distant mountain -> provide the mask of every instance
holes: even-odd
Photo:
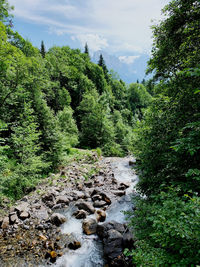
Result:
[[[93,54],[93,55],[91,59],[94,63],[97,63],[99,59],[100,54],[102,54],[105,61],[106,65],[109,70],[113,69],[114,71],[118,73],[121,79],[128,83],[136,82],[137,80],[142,81],[143,78],[145,78],[145,73],[147,66],[147,62],[149,59],[149,55],[145,54],[141,54],[132,56],[124,56],[118,57],[113,55],[109,55],[109,54],[103,51],[98,51]]]

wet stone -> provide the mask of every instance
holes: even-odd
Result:
[[[103,201],[104,200],[98,201],[98,200],[94,202],[93,206],[99,208],[104,206],[107,205],[107,202]]]
[[[95,219],[89,218],[87,219],[85,219],[82,224],[82,226],[84,233],[88,235],[95,234],[96,232],[97,227],[97,223]]]
[[[51,215],[51,221],[54,225],[59,226],[65,222],[66,222],[66,220],[65,216],[62,215],[58,213],[55,213]]]
[[[75,212],[74,211],[73,216],[75,216],[76,219],[85,219],[87,215],[87,212],[84,210],[79,210]]]
[[[88,202],[82,201],[80,201],[76,203],[76,207],[78,207],[78,209],[81,209],[86,211],[90,213],[90,214],[94,214],[95,210],[92,205]]]

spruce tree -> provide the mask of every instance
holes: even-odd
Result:
[[[101,68],[102,67],[106,81],[109,82],[110,78],[109,80],[108,70],[103,57],[101,53],[99,59],[98,64]]]
[[[45,58],[46,51],[43,40],[41,43],[41,47],[40,52],[43,58]]]

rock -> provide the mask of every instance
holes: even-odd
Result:
[[[42,197],[42,201],[45,203],[52,202],[54,202],[56,194],[58,194],[54,191],[50,191],[52,192],[49,192]]]
[[[73,249],[71,250],[75,250],[81,247],[81,243],[78,241],[72,241],[74,242],[70,242],[68,246],[68,248]]]
[[[124,183],[120,183],[120,186],[119,184],[118,190],[125,190],[130,186],[128,184]]]
[[[65,216],[62,215],[58,213],[53,213],[51,216],[51,221],[54,225],[59,226],[65,222],[66,222],[66,220]]]
[[[62,209],[62,204],[57,204],[53,206],[52,209],[53,210],[58,209]]]
[[[93,206],[99,208],[104,206],[107,205],[107,202],[103,201],[104,200],[98,201],[98,200],[94,202]]]
[[[102,200],[102,196],[98,194],[93,196],[92,197],[92,201],[94,202],[98,200],[100,200],[98,201]]]
[[[129,249],[133,248],[134,240],[133,235],[129,230],[123,234],[123,247],[125,248],[129,248]]]
[[[86,181],[88,182],[84,182],[84,185],[89,188],[91,188],[93,184],[91,181]]]
[[[78,207],[78,209],[81,209],[86,211],[90,213],[90,214],[94,214],[95,210],[93,206],[88,202],[82,201],[80,201],[76,203],[76,207]]]
[[[40,209],[35,212],[34,217],[38,218],[40,220],[44,220],[45,221],[49,219],[49,216],[47,211],[46,208],[45,209],[43,205]]]
[[[91,193],[91,197],[95,195],[100,195],[101,194],[101,190],[100,190],[96,188],[94,189],[93,189]]]
[[[119,256],[123,251],[122,240],[123,240],[122,235],[117,231],[113,229],[112,229],[108,231],[108,237],[104,243],[104,254],[109,258],[107,259],[111,259],[111,260]]]
[[[87,212],[84,210],[79,210],[75,212],[74,211],[73,216],[75,216],[76,219],[85,219],[87,215]]]
[[[107,196],[109,195],[103,192],[101,192],[102,198],[106,203],[107,201],[108,206],[109,205],[111,204],[111,200],[109,196]]]
[[[74,200],[80,199],[84,199],[85,198],[85,194],[83,192],[76,190],[72,192],[74,193],[72,195]]]
[[[100,186],[104,184],[104,177],[102,176],[98,176],[94,179],[94,183],[99,185]]]
[[[106,238],[107,238],[108,234],[108,231],[112,229],[114,229],[118,231],[118,232],[122,234],[123,233],[124,233],[126,229],[125,229],[124,225],[113,220],[114,221],[107,222],[103,224],[97,226],[97,233],[98,235],[101,239]]]
[[[15,207],[15,212],[16,210],[18,215],[25,211],[28,212],[29,210],[28,205],[30,205],[26,202],[21,202],[21,204]]]
[[[85,186],[81,183],[77,184],[77,189],[79,190],[83,190],[83,186]]]
[[[136,163],[132,160],[129,160],[129,166],[134,166],[135,164]]]
[[[17,214],[14,214],[10,215],[10,224],[14,224],[18,222],[19,222],[19,220]]]
[[[83,232],[88,235],[95,234],[96,232],[97,227],[97,223],[95,219],[89,218],[82,221],[84,222],[82,224]]]
[[[120,191],[114,190],[116,191],[112,191],[113,194],[117,196],[122,196],[126,194],[126,192],[124,191]]]
[[[68,206],[69,202],[69,199],[65,196],[59,196],[57,197],[56,198],[56,202],[55,200],[56,204],[67,204]]]
[[[30,217],[30,216],[29,212],[25,211],[24,211],[20,213],[19,218],[23,220],[24,220]]]
[[[4,217],[3,221],[2,222],[1,228],[3,229],[7,229],[9,226],[9,217]]]
[[[106,218],[106,212],[102,210],[97,210],[96,214],[97,212],[97,221],[100,222],[104,222]]]
[[[29,230],[31,228],[27,225],[23,225],[23,227],[25,230]]]

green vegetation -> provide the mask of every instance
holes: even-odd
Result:
[[[135,249],[127,253],[131,255],[136,266],[196,266],[200,264],[200,201],[199,197],[200,189],[200,84],[199,48],[200,1],[191,1],[175,0],[165,7],[164,14],[169,15],[158,25],[153,27],[154,37],[154,45],[152,51],[152,57],[149,62],[149,70],[154,72],[153,81],[154,85],[153,92],[154,97],[142,121],[138,122],[133,143],[135,154],[137,158],[137,168],[140,175],[138,187],[140,193],[144,194],[145,198],[136,200],[136,210],[129,220],[134,229],[134,234],[137,240]]]
[[[40,179],[55,171],[61,165],[68,162],[73,156],[72,148],[77,147],[87,149],[98,149],[99,154],[123,156],[133,148],[133,127],[138,117],[142,117],[143,109],[150,101],[151,97],[143,85],[133,85],[129,86],[109,72],[101,54],[98,65],[90,62],[89,49],[86,43],[84,54],[78,49],[71,49],[67,46],[63,47],[53,47],[46,51],[44,42],[42,40],[40,49],[34,47],[28,40],[24,40],[20,34],[14,31],[9,23],[11,9],[7,1],[3,0],[0,5],[0,196],[1,200],[6,196],[14,200],[33,190]]]

